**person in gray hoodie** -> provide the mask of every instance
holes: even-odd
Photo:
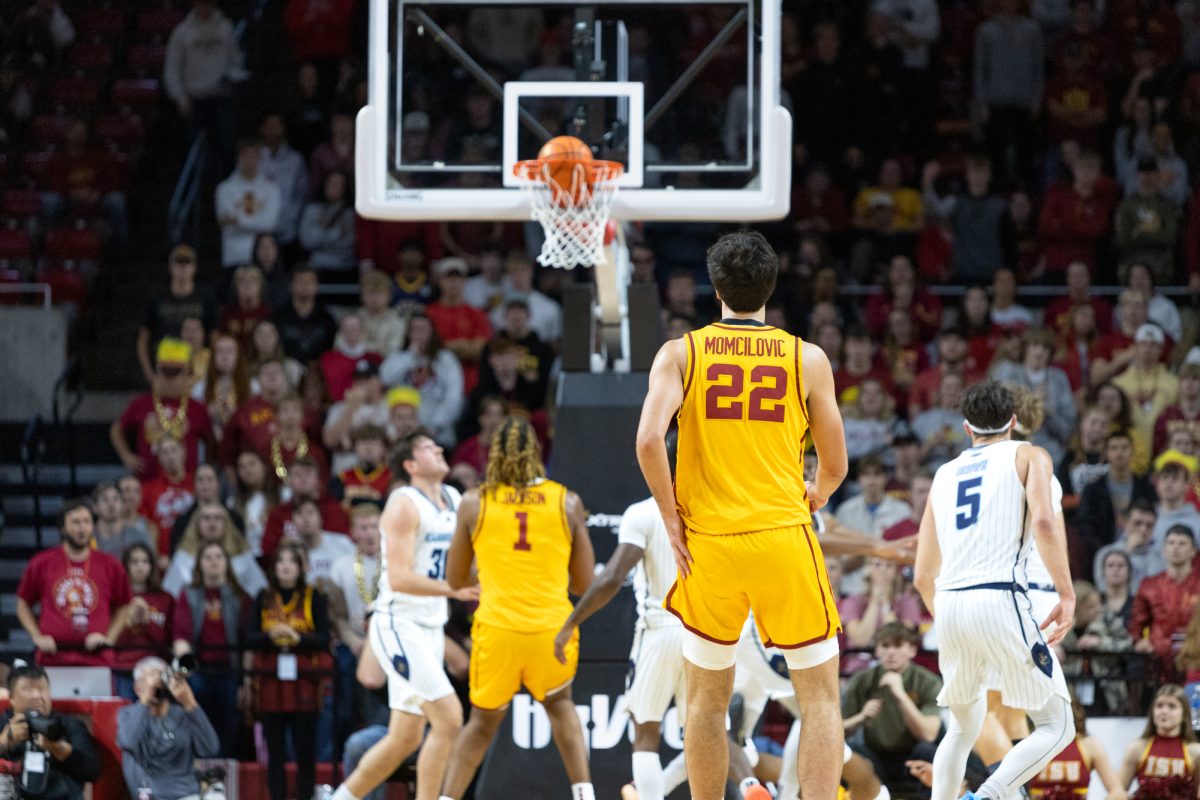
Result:
[[[211,153],[215,155],[213,167],[215,174],[223,176],[233,167],[236,134],[234,108],[231,101],[234,84],[244,78],[243,59],[231,21],[220,11],[215,0],[194,0],[192,9],[172,32],[167,43],[163,73],[164,90],[189,125],[189,145],[203,130],[209,134]]]

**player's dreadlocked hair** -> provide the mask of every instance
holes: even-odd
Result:
[[[520,489],[545,476],[539,444],[535,432],[527,420],[517,417],[507,417],[494,434],[491,442],[484,486],[485,490],[494,490],[501,485],[510,485]]]

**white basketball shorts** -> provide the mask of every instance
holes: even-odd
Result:
[[[380,612],[371,615],[368,633],[374,654],[387,675],[389,703],[391,709],[422,716],[422,704],[453,694],[454,690],[444,669],[444,630],[440,627],[424,626]]]
[[[686,684],[682,651],[682,625],[669,625],[663,627],[643,628],[636,633],[630,655],[630,663],[626,683],[626,699],[628,712],[636,723],[661,722],[674,697],[680,724],[684,724],[686,712]]]

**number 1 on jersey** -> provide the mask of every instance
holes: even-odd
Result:
[[[981,504],[981,495],[979,491],[983,481],[982,475],[959,481],[956,504],[957,509],[956,520],[957,526],[960,531],[970,527],[978,520]]]
[[[514,550],[523,551],[531,551],[531,546],[527,540],[528,526],[528,512],[515,512],[519,527],[518,539],[514,545]]]

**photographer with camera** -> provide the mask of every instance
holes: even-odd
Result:
[[[84,723],[73,717],[56,715],[52,709],[49,678],[41,667],[16,661],[8,679],[11,708],[0,717],[0,758],[22,764],[22,771],[16,782],[19,796],[44,800],[83,800],[83,784],[98,778],[100,771],[100,761],[95,742]]]
[[[148,788],[154,800],[198,800],[201,789],[194,767],[194,759],[215,757],[219,748],[218,736],[203,710],[199,706],[182,670],[170,667],[160,658],[152,656],[140,660],[134,670],[134,689],[139,702],[121,708],[118,713],[117,742],[123,753],[123,772],[131,795],[139,797],[139,790]],[[223,787],[217,786],[204,792],[205,800],[224,799]]]

